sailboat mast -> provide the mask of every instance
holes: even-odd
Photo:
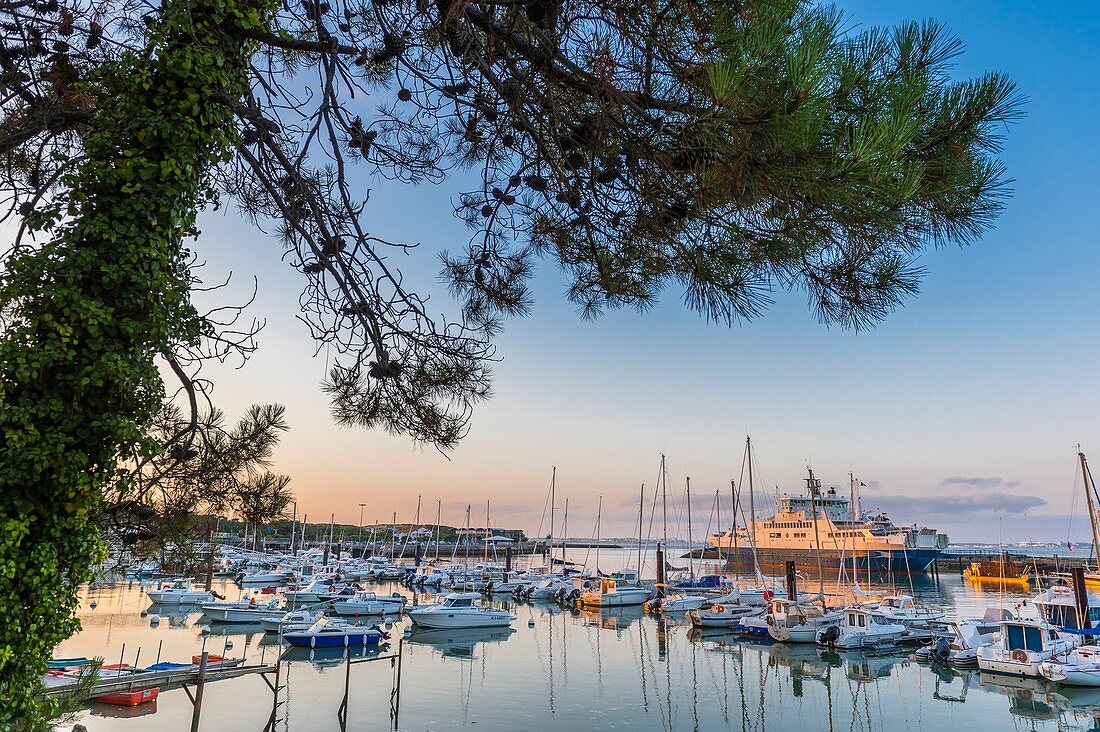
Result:
[[[471,513],[472,505],[468,504],[466,519],[466,530],[467,528],[465,544],[465,560],[466,568],[468,571],[469,563],[470,537],[471,535]]]
[[[1093,549],[1094,567],[1100,567],[1100,531],[1098,531],[1096,509],[1089,483],[1091,477],[1089,472],[1085,455],[1078,446],[1078,454],[1082,470],[1082,479],[1086,495],[1093,541]]]
[[[568,496],[565,501],[563,523],[563,536],[561,544],[563,568],[563,572],[566,567],[566,543],[568,531],[568,503],[569,501]]]
[[[692,552],[692,528],[691,507],[690,484],[690,477],[686,477],[686,484],[687,515],[688,525],[688,539],[689,577],[693,582],[694,576]]]
[[[666,551],[668,542],[667,521],[667,473],[665,455],[661,453],[661,479],[662,485],[663,541]]]
[[[552,565],[553,536],[555,527],[556,474],[556,466],[552,466],[552,478],[550,492],[550,510],[551,514],[550,519],[550,527],[549,544],[551,560],[550,563]]]
[[[714,504],[716,512],[716,529],[719,533],[718,552],[718,559],[722,561],[723,557],[721,549],[721,532],[722,526],[720,514],[720,502],[719,489],[716,489],[715,494],[715,500]],[[705,541],[703,546],[704,552],[707,542]],[[708,530],[709,528],[709,516],[708,518]]]
[[[812,469],[809,469],[809,474],[808,485],[810,489],[812,518],[814,526],[814,539],[819,577],[819,592],[822,596],[823,602],[824,590],[824,576],[822,562],[818,519],[817,498],[820,492],[820,480],[815,478]],[[797,601],[797,598],[791,598],[792,601]]]
[[[639,510],[638,533],[638,578],[641,579],[642,565],[642,538],[643,522],[644,496],[644,483],[642,483],[640,490]]]
[[[598,511],[596,526],[596,549],[595,566],[597,577],[600,575],[599,562],[600,546],[601,542],[600,538],[601,534],[602,502],[602,494],[599,494]]]
[[[486,562],[488,558],[489,538],[491,534],[490,529],[489,499],[486,500],[486,532],[485,536],[483,557]]]
[[[733,517],[731,521],[731,531],[732,539],[731,543],[734,554],[734,568],[735,578],[739,580],[740,559],[739,555],[738,540],[736,530],[736,526],[739,507],[738,492],[736,488],[736,483],[731,478],[731,501],[733,508]]]
[[[746,529],[755,534],[755,519],[754,496],[752,467],[751,440],[750,436],[746,436],[746,451],[748,466],[749,492],[750,515],[746,523]],[[748,524],[752,524],[751,528]]]
[[[441,499],[437,499],[437,516],[435,538],[435,558],[438,563],[440,557],[440,534],[441,526],[440,528],[441,514]]]

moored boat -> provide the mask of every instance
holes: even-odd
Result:
[[[117,692],[95,697],[96,701],[101,703],[122,706],[133,706],[156,701],[159,693],[159,687],[138,690]]]
[[[176,604],[193,604],[208,603],[214,600],[213,592],[207,591],[192,590],[192,578],[180,578],[164,584],[156,590],[148,590],[146,593],[152,603],[169,605]]]
[[[327,648],[349,646],[378,645],[382,638],[382,632],[374,628],[350,625],[344,622],[335,622],[326,618],[322,618],[307,628],[283,633],[283,639],[294,647]]]
[[[509,626],[517,617],[501,610],[475,604],[482,596],[478,593],[448,593],[442,603],[410,609],[407,613],[410,619],[419,626],[430,628],[468,628]]]
[[[1040,677],[1040,664],[1051,658],[1066,654],[1082,644],[1082,636],[1062,631],[1059,627],[1044,621],[1019,619],[1001,621],[998,641],[980,648],[977,653],[978,666],[982,671],[1031,678]]]

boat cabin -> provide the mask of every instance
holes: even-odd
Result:
[[[845,611],[845,624],[847,629],[856,631],[863,630],[872,629],[876,626],[896,625],[881,614],[872,610],[855,608],[850,608]]]
[[[455,593],[457,594],[448,595],[442,604],[442,607],[453,608],[461,608],[474,607],[475,601],[481,597],[478,593]]]
[[[1041,612],[1043,617],[1048,623],[1061,627],[1077,629],[1085,627],[1078,614],[1077,602],[1073,587],[1068,585],[1055,585],[1035,596],[1033,603]],[[1100,598],[1094,592],[1086,592],[1088,607],[1087,615],[1090,627],[1100,626]]]
[[[1051,627],[1045,624],[1038,624],[1032,621],[1006,621],[1001,623],[1002,648],[1009,652],[1019,650],[1043,653],[1054,647],[1057,639],[1056,631]]]
[[[884,607],[909,610],[915,609],[914,597],[907,595],[897,595],[893,596],[887,596],[883,598],[879,604],[880,607]]]
[[[640,575],[638,570],[630,568],[623,568],[610,574],[609,579],[624,585],[638,585],[640,582]]]

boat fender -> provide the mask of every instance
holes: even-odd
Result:
[[[712,607],[712,611],[716,613],[725,613],[725,607],[722,605],[715,605],[713,606]]]
[[[336,587],[335,588],[335,584],[330,584],[328,588],[328,590],[330,593],[335,591]]]
[[[769,613],[766,618],[766,622],[768,626],[774,625],[774,616]]]
[[[310,639],[310,647],[313,648],[316,646],[316,638],[317,637],[313,636]]]

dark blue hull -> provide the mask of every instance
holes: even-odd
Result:
[[[327,648],[351,646],[378,645],[381,639],[381,633],[373,630],[365,630],[364,632],[345,635],[326,635],[288,634],[284,635],[284,639],[293,646],[312,648]]]
[[[823,569],[839,569],[842,563],[850,572],[854,562],[857,572],[877,574],[921,574],[927,571],[932,562],[943,553],[938,549],[914,549],[906,551],[862,553],[855,556],[835,550],[825,550],[821,551],[820,564]],[[809,550],[783,549],[762,549],[757,551],[757,561],[763,569],[782,569],[788,561],[794,561],[799,572],[816,573],[819,560],[817,553]],[[723,548],[722,555],[727,558],[727,569],[746,569],[752,567],[753,555],[751,548],[739,547],[736,551]]]

